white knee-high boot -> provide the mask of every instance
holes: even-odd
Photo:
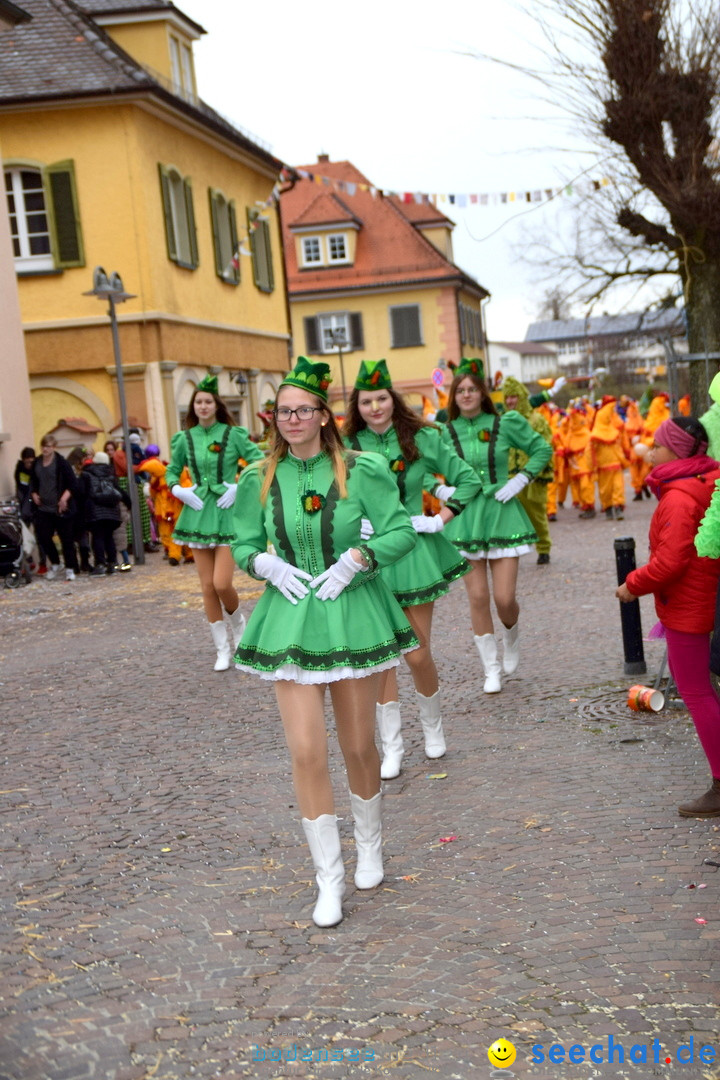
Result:
[[[404,753],[404,745],[401,730],[401,716],[398,702],[391,701],[384,704],[376,704],[376,719],[382,746],[381,779],[389,779],[397,777],[400,773],[402,760]]]
[[[357,889],[370,889],[380,884],[384,875],[382,857],[381,793],[379,792],[368,800],[354,794],[350,794],[351,807],[355,825],[355,836],[357,855],[357,866],[354,878]]]
[[[511,674],[515,672],[519,663],[519,622],[516,622],[512,628],[502,627],[502,633],[504,645],[503,662],[503,669],[506,674]]]
[[[234,648],[236,649],[242,637],[246,624],[246,620],[239,607],[233,613],[226,612],[227,618],[230,624],[231,632]]]
[[[426,757],[433,759],[442,757],[446,752],[446,744],[442,725],[440,696],[439,691],[428,697],[423,695],[416,691],[415,695],[419,706],[420,719],[424,735]]]
[[[501,676],[501,667],[497,657],[497,641],[492,633],[479,636],[475,634],[474,639],[484,670],[485,677],[484,692],[489,693],[496,693],[502,690]]]
[[[302,824],[312,856],[319,893],[312,917],[315,924],[322,927],[334,926],[342,920],[342,902],[345,892],[345,872],[342,857],[340,839],[336,815],[324,814],[313,820],[302,818]]]
[[[227,632],[227,628],[223,620],[209,624],[214,644],[217,651],[217,658],[214,667],[214,671],[223,671],[229,669],[231,653]]]

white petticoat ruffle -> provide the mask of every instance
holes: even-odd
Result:
[[[249,666],[235,663],[235,669],[255,675],[266,681],[290,681],[304,685],[326,684],[343,680],[358,679],[399,666],[399,658],[394,658],[368,668],[355,669],[349,666],[336,668],[326,671],[309,671],[292,664],[285,664],[273,672],[263,672]],[[408,649],[402,652],[413,651]]]
[[[529,545],[524,544],[513,547],[503,548],[492,548],[485,551],[481,551],[470,553],[460,549],[461,555],[470,561],[478,561],[486,559],[497,559],[511,557],[518,557],[530,553],[532,549]]]
[[[192,549],[214,549],[221,546],[225,546],[229,547],[229,545],[223,545],[215,543],[186,542],[183,541],[184,546],[186,546]]]

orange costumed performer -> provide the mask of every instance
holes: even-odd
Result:
[[[621,520],[624,516],[625,498],[623,469],[628,466],[629,445],[623,422],[616,410],[616,397],[605,396],[595,415],[590,432],[590,452],[597,479],[599,495],[602,509],[609,520],[616,519]]]
[[[590,429],[588,420],[583,408],[572,406],[568,409],[567,427],[565,432],[563,453],[566,463],[573,505],[580,508],[579,518],[591,519],[596,516],[594,502],[595,498],[594,477],[589,447]]]
[[[172,532],[184,504],[173,496],[165,480],[167,464],[160,459],[160,450],[154,443],[146,448],[146,457],[140,465],[136,466],[135,471],[141,471],[150,475],[150,492],[158,535],[164,549],[170,565],[177,566],[184,554],[187,562],[193,561],[189,548],[184,548],[173,540]],[[188,478],[187,484],[192,483]]]

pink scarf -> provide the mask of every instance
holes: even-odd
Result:
[[[692,457],[681,458],[656,466],[648,475],[645,481],[655,496],[659,499],[662,493],[663,485],[672,481],[696,477],[720,468],[720,463],[705,454],[699,454]]]

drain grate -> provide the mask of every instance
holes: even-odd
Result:
[[[686,709],[681,699],[673,697],[666,699],[664,708],[659,712],[634,712],[627,704],[627,687],[614,687],[602,689],[578,703],[577,713],[580,718],[587,721],[616,723],[632,721],[643,724],[657,724],[677,717]]]

